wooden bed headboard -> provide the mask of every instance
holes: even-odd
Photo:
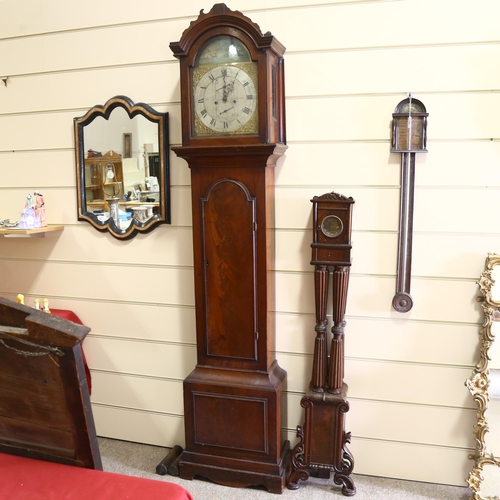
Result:
[[[0,452],[88,468],[102,469],[101,461],[85,372],[81,344],[90,329],[84,326],[0,297]]]

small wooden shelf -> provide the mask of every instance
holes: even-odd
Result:
[[[0,236],[7,237],[29,238],[32,237],[45,237],[45,234],[50,232],[63,231],[65,227],[62,225],[49,225],[44,227],[33,229],[7,228],[0,227]]]

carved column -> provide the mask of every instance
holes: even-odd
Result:
[[[344,375],[344,319],[346,307],[349,276],[349,272],[350,268],[346,266],[337,266],[333,272],[333,321],[332,332],[333,336],[331,345],[329,371],[328,374],[328,392],[338,394],[341,392]]]
[[[328,266],[324,265],[315,266],[315,288],[316,310],[316,325],[315,329],[316,333],[313,362],[312,386],[312,390],[316,392],[324,392],[326,384],[326,380],[328,367],[328,360],[327,355],[328,349],[326,332],[327,330],[327,317],[328,283],[329,281]]]

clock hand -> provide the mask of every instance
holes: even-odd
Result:
[[[218,89],[216,89],[216,93],[217,92],[221,90],[223,91],[223,101],[226,102],[231,91],[232,92],[234,89],[234,82],[230,83],[226,83],[224,78],[224,85]]]
[[[226,82],[224,76],[223,78],[223,86],[218,89],[216,89],[216,93],[217,92],[226,88],[229,85]]]
[[[234,109],[234,106],[231,107],[219,113],[221,115],[225,113],[226,113],[232,109]]]

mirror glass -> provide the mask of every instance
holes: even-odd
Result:
[[[135,104],[125,96],[115,96],[103,106],[96,106],[80,118],[75,118],[75,134],[77,169],[78,207],[78,219],[87,221],[101,231],[108,231],[118,239],[127,239],[141,232],[148,232],[161,223],[170,223],[170,203],[168,157],[168,114],[157,112],[146,104]]]
[[[482,294],[478,299],[482,304],[484,315],[484,320],[479,333],[480,343],[480,359],[471,377],[466,384],[478,405],[478,421],[474,429],[477,446],[475,455],[470,458],[475,458],[475,464],[468,480],[469,486],[473,492],[473,500],[492,500],[497,499],[500,492],[500,255],[494,254],[488,254],[484,271],[478,283]]]

